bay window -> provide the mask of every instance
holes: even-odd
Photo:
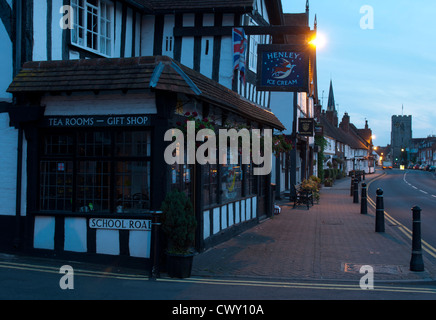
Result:
[[[112,26],[111,22],[112,18],[112,6],[107,2],[103,0],[71,0],[71,6],[73,10],[74,26],[71,32],[71,43],[80,47],[109,57],[112,53]]]

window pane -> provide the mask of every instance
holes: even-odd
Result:
[[[204,203],[206,206],[216,204],[217,202],[217,190],[218,184],[217,165],[212,165],[208,164],[204,166],[204,180],[203,195],[203,199]]]
[[[90,212],[94,211],[99,212],[108,212],[110,208],[110,198],[109,194],[110,188],[110,162],[106,161],[82,161],[78,163],[77,186],[77,190],[76,211],[81,212]]]
[[[79,156],[111,156],[111,138],[109,132],[102,132],[96,131],[98,132],[87,132],[79,134],[78,140],[79,152]]]
[[[73,161],[40,161],[40,210],[72,211],[73,169]]]
[[[128,161],[124,162],[116,162],[116,213],[141,213],[150,208],[150,166],[148,162],[136,161]]]
[[[42,142],[43,144],[42,151],[43,155],[72,155],[74,151],[73,148],[73,135],[45,135]]]
[[[222,172],[221,173],[221,177],[222,199],[224,202],[229,201],[241,197],[242,175],[242,170],[240,165],[227,164],[229,165],[222,165],[221,168]]]
[[[117,133],[116,138],[116,156],[150,156],[151,137],[149,131],[128,131],[126,132],[121,132]]]

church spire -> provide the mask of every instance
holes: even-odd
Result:
[[[334,94],[333,92],[332,79],[330,82],[329,96],[328,97],[327,111],[336,111],[335,104]]]

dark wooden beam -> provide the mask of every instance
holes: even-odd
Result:
[[[14,37],[13,28],[12,22],[13,24],[12,10],[6,0],[0,0],[0,19],[2,22],[11,41],[11,43],[15,41]]]
[[[296,26],[243,26],[244,30],[247,35],[270,35],[274,36],[291,35],[311,35],[316,31],[310,30],[310,27]],[[207,36],[232,36],[232,26],[217,26],[213,27],[174,27],[174,37],[184,37]]]

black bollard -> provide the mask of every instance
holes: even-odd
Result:
[[[383,194],[383,190],[379,188],[378,188],[376,192],[377,196],[376,197],[376,216],[375,231],[378,232],[385,232],[384,217],[384,211]]]
[[[361,214],[367,214],[367,187],[366,183],[362,183],[361,196]]]
[[[421,208],[417,206],[412,208],[413,215],[412,238],[412,255],[410,263],[410,270],[418,272],[424,271],[424,264],[422,255],[421,238]]]
[[[357,179],[354,180],[353,195],[354,195],[353,198],[353,203],[359,203],[358,196],[359,186],[358,188],[359,180]]]
[[[350,192],[350,196],[353,196],[354,194],[354,176],[351,176]]]
[[[152,236],[153,241],[152,256],[152,267],[151,278],[152,280],[156,280],[160,275],[160,245],[159,241],[160,233],[161,219],[162,211],[152,211]]]

